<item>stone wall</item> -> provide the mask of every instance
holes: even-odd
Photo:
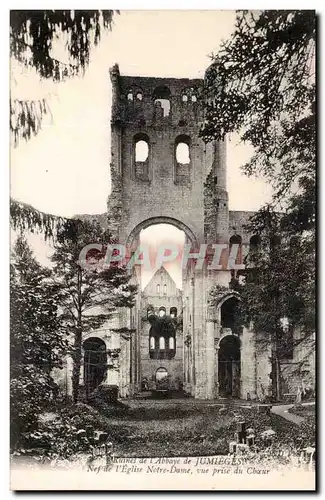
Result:
[[[257,398],[262,401],[267,397],[271,397],[272,393],[271,380],[270,376],[272,368],[271,365],[271,346],[270,339],[263,333],[256,332],[256,341],[255,345],[256,347],[256,388]]]
[[[241,337],[241,399],[256,399],[256,374],[257,370],[256,361],[256,343],[255,332],[251,329],[243,327],[243,331]]]

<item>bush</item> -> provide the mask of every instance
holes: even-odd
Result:
[[[20,445],[20,441],[23,439],[22,435],[36,430],[38,425],[38,418],[40,414],[46,410],[53,401],[58,389],[52,378],[32,365],[27,365],[22,367],[16,378],[12,378],[10,385],[10,418],[11,424],[10,429],[11,447],[15,448]]]
[[[109,421],[95,409],[85,404],[80,403],[75,405],[61,409],[61,411],[44,413],[37,419],[37,424],[22,434],[20,442],[20,446],[16,449],[15,455],[29,455],[41,457],[43,459],[69,459],[74,455],[81,453],[85,454],[90,453],[93,447],[98,445],[102,442],[106,442],[109,438],[107,431],[109,427]]]

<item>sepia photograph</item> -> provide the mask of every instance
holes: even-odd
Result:
[[[10,489],[16,491],[94,490],[111,491],[316,491],[316,418],[316,11],[306,10],[10,10]]]

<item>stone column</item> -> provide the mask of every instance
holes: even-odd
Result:
[[[257,398],[262,401],[265,401],[268,396],[271,396],[272,392],[272,384],[270,375],[272,371],[271,354],[272,356],[270,336],[262,332],[256,332],[255,335],[256,359],[256,386]]]
[[[130,340],[122,339],[121,340],[120,366],[120,396],[124,398],[130,396]]]
[[[120,343],[119,334],[113,334],[106,335],[105,339],[107,356],[107,367],[106,376],[105,380],[102,385],[107,386],[119,386],[119,355],[121,350],[120,347]]]
[[[193,339],[193,356],[194,362],[195,384],[194,397],[197,399],[205,399],[207,392],[207,347],[206,324],[206,315],[204,310],[205,304],[205,296],[203,284],[203,275],[202,270],[195,270],[194,296]]]
[[[111,365],[108,370],[105,385],[112,385],[120,387],[119,386],[119,381],[120,383],[119,376],[119,372],[120,364],[119,357],[121,349],[120,348],[116,348],[114,349],[110,349],[108,353],[109,358],[110,357],[111,361]]]
[[[256,376],[255,337],[254,331],[243,326],[243,332],[241,338],[241,391],[240,391],[242,399],[247,399],[248,393],[251,399],[256,399]]]
[[[206,399],[213,399],[215,396],[215,360],[214,337],[214,320],[210,316],[207,320],[206,326],[206,372],[207,376],[206,387]]]
[[[215,338],[214,341],[215,359],[214,368],[215,372],[214,381],[215,386],[214,388],[215,398],[219,398],[219,367],[218,363],[219,349],[219,339]]]
[[[214,344],[215,358],[214,362],[215,380],[215,398],[219,398],[219,346],[221,334],[221,309],[219,305],[215,310],[215,315],[214,336],[215,334],[214,340]]]

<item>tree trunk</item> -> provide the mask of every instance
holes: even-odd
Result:
[[[278,354],[276,348],[275,357],[275,372],[276,380],[275,378],[276,388],[276,400],[279,401],[280,401],[281,397],[281,389],[280,370],[280,366]]]
[[[281,397],[281,382],[280,369],[280,365],[277,347],[276,342],[273,341],[272,352],[272,391],[273,397],[276,401],[280,401]]]
[[[79,385],[81,365],[82,353],[82,332],[79,326],[75,336],[74,346],[73,365],[72,387],[73,391],[73,401],[77,404],[79,397]]]
[[[73,394],[73,401],[77,404],[79,397],[79,387],[80,375],[82,356],[82,313],[80,297],[81,297],[81,288],[82,280],[81,269],[78,269],[78,275],[77,288],[78,292],[77,321],[77,329],[75,334],[74,345],[73,368],[72,386]]]
[[[73,365],[73,373],[72,382],[73,396],[73,400],[76,404],[77,403],[79,398],[79,382],[80,378],[81,360],[81,333],[77,332],[75,338],[74,348]]]

